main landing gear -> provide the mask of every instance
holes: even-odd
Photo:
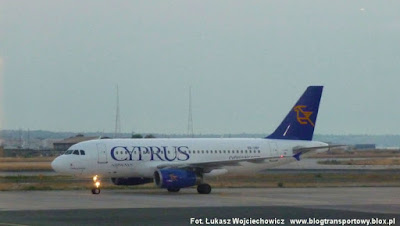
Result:
[[[92,194],[99,194],[101,190],[100,189],[100,184],[101,186],[100,180],[99,180],[97,175],[96,174],[93,178],[94,185],[92,189],[91,190]]]
[[[197,190],[199,194],[209,194],[211,191],[211,186],[208,184],[200,184],[197,186]]]
[[[180,188],[168,188],[167,190],[170,192],[179,192],[180,190]]]
[[[199,194],[209,194],[211,191],[211,186],[208,184],[207,184],[203,183],[205,184],[200,184],[197,186],[197,190]],[[168,192],[173,192],[175,193],[180,191],[180,188],[167,188]]]

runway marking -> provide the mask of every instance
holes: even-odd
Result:
[[[27,226],[29,225],[18,224],[8,223],[4,223],[0,222],[0,225],[13,226]]]

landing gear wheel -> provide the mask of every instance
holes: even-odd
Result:
[[[99,194],[101,190],[98,188],[94,188],[91,190],[92,194]]]
[[[200,184],[199,186],[198,184],[197,190],[199,194],[209,194],[211,191],[211,186],[208,184]]]
[[[168,188],[167,190],[170,192],[179,192],[180,190],[180,188]]]
[[[99,179],[98,175],[95,175],[93,178],[94,186],[93,184],[92,191],[91,189],[92,194],[99,194],[100,192],[100,187],[101,183]]]

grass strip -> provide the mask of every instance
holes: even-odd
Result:
[[[253,176],[231,175],[226,175],[208,179],[205,181],[215,188],[263,188],[286,187],[290,188],[301,187],[379,187],[383,186],[400,187],[400,175],[387,173],[369,173],[365,174],[349,173],[340,174],[322,173],[313,173],[303,174],[262,174]],[[0,191],[13,190],[89,190],[92,186],[92,182],[90,178],[76,178],[69,176],[45,176],[40,175],[36,176],[12,176],[0,177]],[[133,186],[119,186],[113,185],[109,179],[102,179],[102,189],[156,189],[155,185],[151,183],[143,185]]]

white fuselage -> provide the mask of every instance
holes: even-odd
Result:
[[[297,160],[293,156],[293,148],[327,147],[326,143],[314,141],[287,140],[273,139],[247,139],[225,138],[216,139],[190,138],[186,139],[102,139],[82,142],[72,146],[68,150],[72,150],[71,154],[64,154],[58,157],[53,161],[52,166],[57,172],[82,176],[89,177],[96,175],[103,177],[144,177],[151,178],[156,170],[160,167],[179,165],[205,163],[225,161],[234,161],[241,159],[268,158],[262,161],[245,161],[230,165],[224,165],[220,167],[221,171],[215,170],[209,172],[205,172],[204,176],[211,176],[220,172],[242,172],[257,171]],[[79,150],[79,155],[73,154],[75,150]]]

